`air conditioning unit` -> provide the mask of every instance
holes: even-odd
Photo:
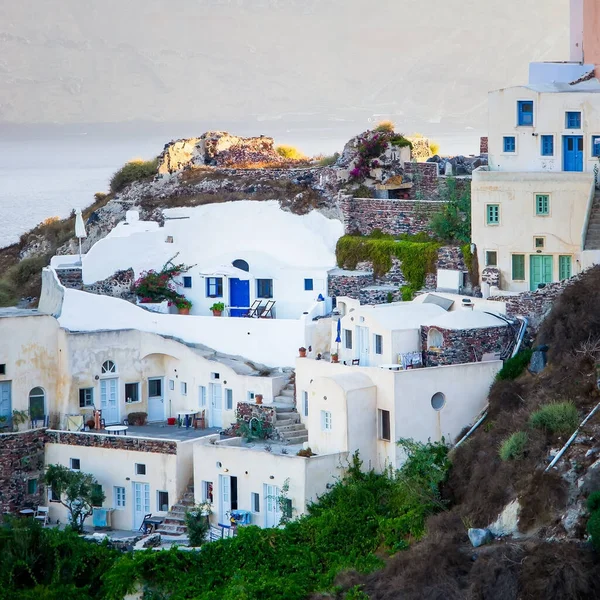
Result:
[[[464,286],[465,279],[464,272],[460,270],[437,269],[437,291],[443,291],[455,293],[460,293],[460,291]]]
[[[464,298],[461,300],[461,304],[462,308],[471,310],[474,308],[474,304],[471,298]]]

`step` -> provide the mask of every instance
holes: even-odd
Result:
[[[298,444],[303,443],[308,441],[308,432],[303,433],[297,433],[293,435],[283,435],[282,438],[284,441],[290,444]]]
[[[286,405],[293,406],[295,402],[294,403],[294,398],[289,396],[276,396],[274,400],[275,403]]]
[[[284,396],[293,397],[294,397],[294,393],[293,389],[290,389],[284,388],[280,391],[280,395]]]
[[[304,424],[302,423],[293,423],[295,424],[284,425],[278,426],[280,425],[276,425],[275,430],[279,433],[295,431],[305,431],[306,429]]]
[[[276,423],[277,425],[277,421],[284,420],[292,419],[296,423],[300,416],[296,411],[289,411],[287,412],[277,412],[276,414],[277,418]]]
[[[187,528],[183,526],[177,525],[162,525],[156,532],[167,535],[181,535],[187,533]]]
[[[275,423],[275,428],[284,427],[289,425],[293,425],[298,423],[300,419],[283,419],[281,420],[277,420]]]

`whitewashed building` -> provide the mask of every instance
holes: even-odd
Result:
[[[479,168],[472,175],[472,239],[476,246],[484,294],[488,294],[490,285],[514,292],[537,289],[544,284],[567,279],[600,259],[600,197],[596,192],[600,162],[600,83],[597,78],[597,65],[600,61],[600,42],[592,24],[598,22],[599,7],[593,0],[572,0],[571,5],[571,61],[558,63],[531,63],[528,84],[489,92],[489,166]]]

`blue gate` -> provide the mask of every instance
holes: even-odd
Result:
[[[230,316],[235,317],[240,317],[245,315],[249,308],[250,304],[249,281],[236,278],[230,278],[229,282],[230,296]]]

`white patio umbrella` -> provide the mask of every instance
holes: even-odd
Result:
[[[87,237],[87,235],[83,218],[81,211],[81,209],[77,209],[76,212],[75,230],[75,234],[79,241],[79,250],[80,264],[82,263],[81,240]]]

